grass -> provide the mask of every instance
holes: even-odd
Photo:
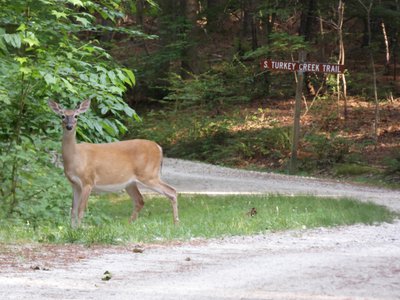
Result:
[[[341,163],[343,164],[339,164],[335,165],[333,169],[336,176],[340,177],[341,176],[357,176],[367,174],[378,174],[381,172],[375,167],[370,166],[366,165],[362,165],[353,163]]]
[[[3,222],[0,226],[0,242],[35,242],[58,243],[107,244],[153,242],[161,242],[175,240],[189,240],[193,238],[210,238],[240,235],[251,235],[281,230],[320,227],[326,227],[359,223],[372,224],[382,222],[390,222],[399,216],[384,207],[369,203],[363,203],[348,199],[339,199],[319,198],[311,196],[290,197],[277,195],[239,196],[224,196],[180,195],[179,206],[181,222],[180,226],[174,226],[172,220],[172,211],[169,201],[164,198],[155,197],[146,200],[145,206],[136,222],[129,224],[128,220],[132,207],[131,201],[124,197],[101,197],[92,199],[89,210],[85,218],[83,227],[76,229],[71,229],[66,220],[64,225],[55,226],[50,224],[33,227],[29,224],[10,224]],[[254,208],[257,213],[252,217],[249,212]]]

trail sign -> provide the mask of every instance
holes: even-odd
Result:
[[[344,65],[324,63],[315,63],[305,62],[306,55],[305,51],[299,51],[299,62],[289,61],[283,61],[268,59],[261,61],[261,68],[265,70],[297,71],[297,80],[295,100],[294,118],[293,127],[293,136],[291,154],[291,158],[289,168],[289,173],[294,174],[297,170],[297,154],[300,135],[300,124],[301,102],[302,93],[304,77],[304,72],[315,72],[339,74],[344,73]]]
[[[290,71],[316,72],[329,73],[333,73],[338,74],[344,72],[344,65],[324,63],[297,62],[281,61],[268,59],[261,61],[261,67],[264,69]]]

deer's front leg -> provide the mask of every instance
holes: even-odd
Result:
[[[79,201],[78,216],[78,227],[81,223],[81,221],[84,215],[86,207],[87,207],[88,199],[90,195],[92,188],[92,186],[88,185],[82,187]]]
[[[74,229],[75,228],[78,226],[78,211],[79,203],[81,196],[81,194],[82,192],[80,187],[75,185],[72,185],[73,191],[73,197],[71,211],[71,225]]]

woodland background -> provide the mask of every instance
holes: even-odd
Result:
[[[306,74],[301,123],[301,141],[298,153],[300,174],[346,178],[396,186],[400,177],[400,103],[399,54],[400,0],[324,0],[284,1],[262,0],[179,0],[114,0],[108,1],[62,0],[0,0],[0,215],[16,222],[33,222],[68,215],[70,190],[60,168],[59,156],[61,140],[60,120],[47,108],[47,99],[53,99],[70,108],[86,98],[92,99],[91,112],[81,116],[78,132],[80,141],[101,142],[140,137],[154,140],[162,145],[167,156],[199,160],[224,165],[270,171],[286,172],[290,154],[296,77],[294,73],[265,71],[260,68],[260,59],[297,60],[299,50],[307,51],[307,61],[345,64],[346,72],[342,75]]]

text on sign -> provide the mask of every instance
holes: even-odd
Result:
[[[334,73],[343,73],[344,69],[344,65],[333,64],[323,63],[317,63],[301,62],[303,63],[295,62],[279,61],[269,60],[265,60],[261,62],[262,69],[266,69],[279,70],[296,71],[311,72]]]

